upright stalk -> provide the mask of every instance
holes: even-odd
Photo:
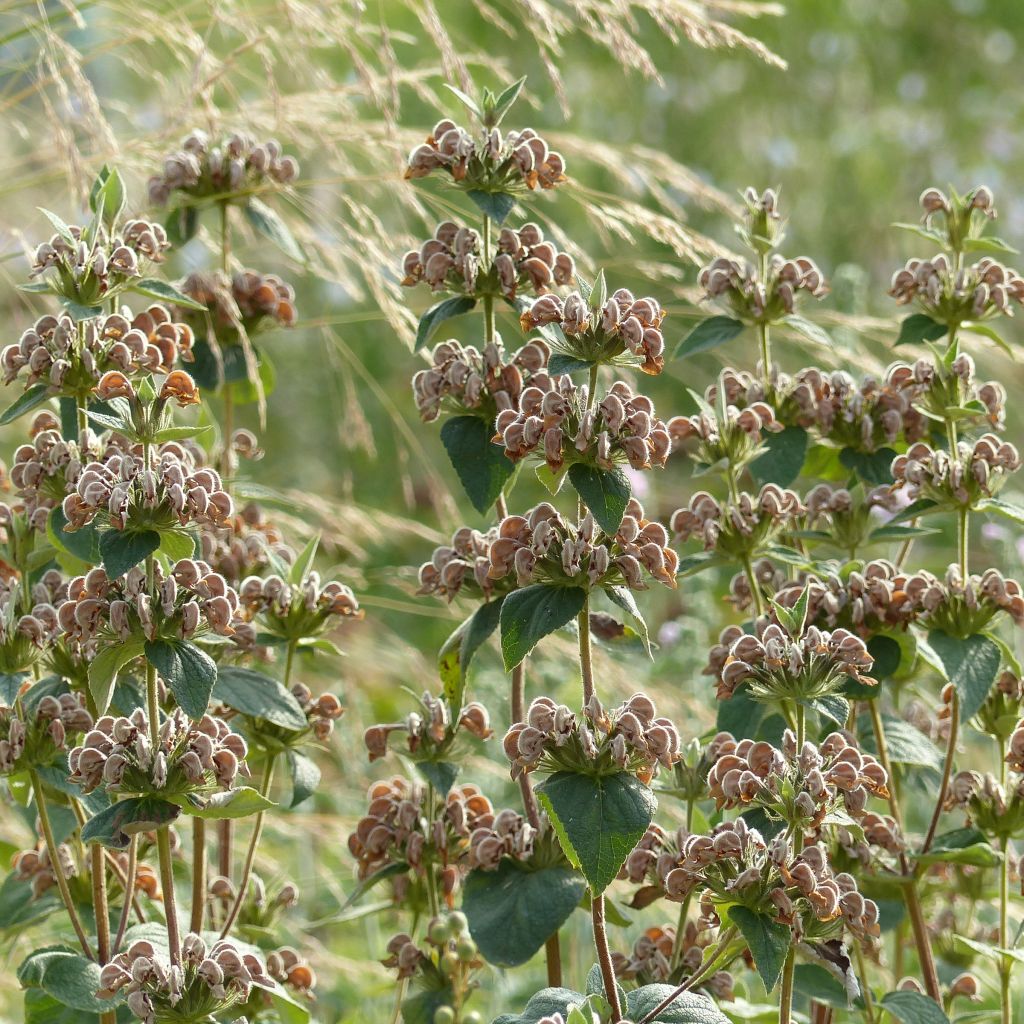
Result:
[[[137,868],[137,835],[133,834],[130,838],[128,854],[128,864],[124,882],[125,888],[124,900],[116,934],[111,949],[111,954],[115,956],[119,949],[125,933],[134,899]]]
[[[38,775],[34,769],[30,769],[29,774],[31,786],[36,804],[44,840],[55,879],[65,907],[84,954],[90,961],[95,959],[78,915],[58,854],[58,845],[55,840],[42,786]]]
[[[617,983],[608,945],[605,920],[605,903],[603,894],[592,893],[591,906],[592,921],[595,944],[606,996],[611,1008],[611,1024],[618,1024],[622,1019],[622,1012],[618,995]]]
[[[202,931],[205,913],[207,886],[206,821],[199,817],[193,817],[192,894],[190,920],[190,931],[197,934]]]
[[[593,674],[591,636],[590,629],[590,598],[588,593],[578,617],[579,653],[582,678],[583,698],[584,708],[588,705],[595,692]]]
[[[1008,920],[1010,869],[1008,854],[1008,836],[1004,834],[1000,837],[1000,847],[1002,854],[1000,869],[999,926],[999,947],[1004,950],[1009,949]],[[1013,957],[1004,953],[1000,957],[999,969],[1000,985],[1001,1024],[1012,1024],[1013,1015],[1011,981]]]

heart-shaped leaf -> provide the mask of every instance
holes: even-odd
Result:
[[[294,695],[277,680],[260,672],[237,666],[219,666],[212,697],[247,716],[264,720],[282,728],[294,731],[304,731],[308,726],[306,716]]]
[[[287,753],[287,758],[292,786],[292,798],[289,806],[293,808],[297,806],[313,795],[319,785],[321,777],[320,769],[312,759],[297,750],[289,749]]]
[[[113,803],[110,807],[89,819],[82,828],[81,838],[84,843],[97,843],[113,849],[125,849],[129,844],[131,835],[146,831],[152,831],[169,824],[179,817],[181,810],[178,806],[168,801],[150,797],[132,797]]]
[[[207,654],[188,641],[159,639],[145,643],[145,652],[147,659],[157,670],[166,683],[179,706],[193,719],[200,718],[206,713],[218,675],[217,665]]]
[[[621,866],[643,836],[657,808],[657,801],[652,790],[627,771],[598,777],[563,771],[552,774],[536,790],[554,825],[563,850],[572,863],[579,866],[594,892],[600,894],[615,878]]]
[[[468,312],[476,306],[476,300],[470,296],[452,296],[437,303],[431,307],[421,316],[418,326],[414,347],[416,351],[426,346],[442,323],[450,319]]]
[[[759,484],[774,483],[782,487],[789,487],[800,475],[806,456],[809,437],[807,431],[798,426],[790,426],[777,433],[767,435],[763,443],[765,452],[750,464],[750,471]]]
[[[922,993],[902,990],[888,993],[880,1001],[881,1006],[900,1024],[949,1024],[949,1018],[937,1003]]]
[[[734,906],[728,909],[728,917],[739,929],[747,944],[756,967],[767,992],[771,993],[779,979],[788,953],[793,941],[791,929],[766,914],[757,913],[744,906]]]
[[[104,569],[111,580],[119,578],[155,552],[160,547],[161,537],[159,533],[153,530],[135,531],[124,531],[108,527],[99,533],[99,549]]]
[[[963,639],[951,636],[940,630],[933,630],[928,633],[927,646],[938,656],[945,678],[954,685],[959,696],[961,720],[965,721],[974,716],[983,704],[996,678],[1000,666],[1001,654],[998,646],[990,638],[977,634]]]
[[[712,316],[698,323],[680,343],[676,349],[673,358],[680,358],[707,351],[727,342],[738,335],[745,327],[741,321],[725,316]]]
[[[516,468],[506,456],[503,447],[493,442],[493,425],[478,416],[464,415],[450,418],[442,426],[440,435],[452,465],[475,509],[482,514],[489,512]]]
[[[945,335],[947,331],[946,325],[940,323],[923,313],[915,313],[905,318],[900,325],[900,330],[895,345],[912,344],[937,340]]]
[[[463,886],[462,909],[468,918],[470,931],[484,958],[496,966],[513,967],[527,962],[564,923],[582,899],[587,886],[579,873],[567,867],[554,866],[537,870],[525,869],[509,858],[505,858],[494,871],[472,870]]]
[[[501,643],[505,667],[508,672],[523,660],[542,638],[565,625],[581,611],[586,600],[586,593],[581,587],[567,587],[535,584],[507,595],[502,605],[500,613]]]
[[[622,470],[616,467],[607,470],[577,462],[568,469],[569,481],[593,516],[599,527],[610,537],[618,531],[631,495],[630,483]]]

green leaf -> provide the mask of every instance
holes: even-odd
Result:
[[[409,865],[403,861],[397,861],[388,864],[359,882],[347,898],[340,910],[344,911],[357,904],[368,891],[381,882],[409,871]]]
[[[501,192],[491,192],[475,189],[471,189],[466,192],[467,197],[487,216],[498,226],[500,227],[511,212],[516,202],[515,195]]]
[[[730,919],[739,929],[748,945],[753,960],[767,992],[771,992],[779,980],[787,955],[792,944],[792,933],[789,927],[778,922],[768,915],[755,912],[746,907],[737,905],[729,908],[727,912]]]
[[[49,221],[61,238],[73,247],[78,247],[78,241],[73,234],[69,225],[53,212],[41,207],[36,207]]]
[[[931,740],[912,725],[897,716],[882,714],[882,722],[890,761],[941,771],[944,761],[944,754]],[[878,754],[869,716],[860,716],[859,731],[862,749],[873,754]]]
[[[943,337],[947,332],[947,327],[923,313],[916,313],[907,317],[901,322],[899,334],[894,345],[913,344],[929,341],[935,341]]]
[[[447,298],[430,307],[420,318],[414,345],[414,352],[426,346],[442,323],[455,317],[471,311],[476,305],[475,297],[459,295]]]
[[[306,716],[293,694],[276,679],[255,670],[231,665],[220,665],[213,691],[214,699],[247,716],[264,720],[284,729],[299,732],[309,728]]]
[[[604,588],[606,593],[610,600],[627,613],[632,621],[648,655],[652,656],[651,645],[647,623],[639,608],[631,590],[627,587],[621,586],[609,586]]]
[[[896,991],[886,994],[879,1003],[894,1019],[902,1024],[949,1024],[949,1019],[937,1003],[922,993],[911,991]]]
[[[47,520],[47,538],[54,547],[91,566],[97,565],[101,559],[97,527],[95,523],[91,523],[73,532],[66,532],[67,521],[61,506],[57,505],[50,513]]]
[[[104,569],[111,580],[118,579],[159,549],[162,535],[153,530],[136,531],[130,532],[107,527],[99,533],[99,549]]]
[[[425,760],[415,761],[416,768],[420,773],[434,788],[440,796],[444,796],[450,791],[462,767],[457,763],[440,760]]]
[[[102,1013],[115,1008],[121,999],[101,999],[95,995],[99,987],[100,965],[66,946],[52,946],[37,950],[28,956],[19,967],[17,973],[18,982],[25,988],[40,988],[63,1006],[87,1013]]]
[[[320,770],[314,761],[306,755],[294,749],[288,749],[287,756],[290,776],[292,783],[292,798],[289,806],[294,808],[314,794],[319,785],[321,777]]]
[[[685,556],[680,560],[676,575],[680,578],[696,575],[707,570],[728,564],[728,560],[718,553],[711,551],[704,551]]]
[[[100,171],[91,188],[89,198],[90,208],[93,212],[102,211],[103,222],[109,231],[113,228],[125,206],[126,192],[123,180],[118,171],[105,166]]]
[[[510,858],[504,858],[495,871],[472,870],[464,882],[461,908],[468,918],[470,932],[484,958],[494,966],[511,967],[526,963],[565,922],[582,899],[586,886],[582,877],[570,868],[558,866],[526,871]]]
[[[1000,666],[1001,656],[998,646],[990,639],[977,633],[965,639],[955,638],[940,630],[931,630],[928,635],[927,644],[940,660],[945,678],[955,686],[960,699],[961,720],[966,721],[975,715],[984,702],[996,678]]]
[[[485,112],[485,126],[490,127],[496,127],[502,120],[507,112],[517,99],[526,81],[526,75],[514,82],[500,93],[493,101],[493,106]]]
[[[569,468],[568,475],[570,482],[593,516],[598,525],[607,535],[612,536],[618,531],[631,495],[630,484],[624,473],[617,467],[606,470],[576,462]]]
[[[937,836],[926,854],[919,855],[917,859],[921,864],[930,864],[940,862],[991,868],[1001,863],[1002,855],[988,843],[983,833],[973,828],[960,828]]]
[[[207,654],[188,641],[159,639],[145,642],[145,652],[147,659],[157,670],[168,686],[178,705],[192,718],[200,718],[206,713],[218,675],[217,665]]]
[[[868,539],[869,543],[902,541],[912,538],[935,534],[940,531],[932,528],[886,524],[877,528],[871,532]]]
[[[757,484],[774,483],[782,487],[789,487],[800,475],[806,456],[809,436],[806,430],[798,426],[790,426],[777,433],[768,435],[762,444],[766,451],[750,464],[750,470]]]
[[[42,383],[38,383],[31,386],[0,415],[0,426],[5,426],[13,422],[22,415],[37,408],[48,400],[50,396],[48,385]]]
[[[735,736],[756,737],[758,728],[767,711],[766,704],[752,699],[747,685],[740,685],[729,698],[717,702],[716,730],[730,732]]]
[[[301,585],[313,569],[321,535],[317,534],[308,541],[293,563],[288,574],[288,582],[295,586]]]
[[[913,502],[890,519],[888,523],[893,524],[912,520],[922,516],[933,514],[942,510],[938,503],[932,499],[922,498]]]
[[[993,513],[1021,525],[1024,525],[1024,508],[999,498],[984,498],[975,505],[976,511]]]
[[[449,637],[438,654],[438,672],[444,687],[444,695],[453,709],[458,710],[462,707],[469,666],[476,652],[493,633],[498,626],[503,598],[499,598],[481,604]]]
[[[586,591],[579,587],[567,587],[535,584],[509,594],[505,599],[500,610],[501,644],[506,671],[510,671],[524,659],[542,638],[565,625],[581,611],[586,600]]]
[[[988,324],[973,322],[966,322],[961,325],[962,329],[975,334],[983,336],[995,343],[1004,353],[1012,358],[1014,355],[1014,351],[1004,338],[995,328]]]
[[[473,114],[478,118],[483,119],[483,113],[475,100],[462,90],[449,83],[442,83],[444,88],[450,92]]]
[[[564,353],[554,352],[548,360],[548,372],[551,377],[556,377],[583,369],[588,369],[593,365],[592,361],[575,357]]]
[[[123,666],[144,653],[144,640],[132,637],[129,641],[105,645],[90,662],[88,668],[89,689],[99,714],[105,713],[109,705],[117,675]]]
[[[87,306],[67,298],[61,298],[61,303],[65,310],[76,322],[80,322],[96,318],[102,314],[103,310],[101,306]]]
[[[613,881],[622,865],[645,833],[657,808],[657,801],[652,791],[628,771],[598,777],[560,770],[552,775],[537,787],[537,793],[550,817],[566,856],[582,870],[594,893],[599,894]]]
[[[536,477],[549,493],[553,496],[558,494],[567,476],[567,468],[564,464],[559,470],[553,470],[545,462],[536,467],[535,472]]]
[[[817,324],[799,315],[787,315],[781,322],[795,331],[811,342],[826,347],[835,348],[835,343],[827,331]]]
[[[849,703],[844,697],[837,694],[830,694],[807,701],[806,704],[821,716],[829,719],[841,727],[845,727],[849,712]]]
[[[197,207],[193,205],[184,205],[170,211],[165,220],[164,225],[168,239],[175,248],[179,248],[187,244],[195,235],[198,229],[199,221],[199,213]]]
[[[493,1024],[538,1024],[543,1018],[552,1016],[557,1013],[566,1016],[570,1005],[578,1005],[584,1002],[586,997],[581,993],[566,988],[550,987],[541,990],[531,997],[520,1015],[505,1014],[496,1018]]]
[[[712,316],[697,324],[676,348],[673,358],[683,358],[712,349],[733,339],[743,330],[745,325],[741,321],[725,316]]]
[[[676,997],[670,1005],[658,1015],[653,1024],[728,1024],[729,1020],[710,998],[700,993],[684,992]],[[628,992],[626,998],[626,1009],[629,1019],[638,1021],[643,1019],[674,992],[676,987],[666,984],[650,984]]]
[[[493,443],[493,427],[487,420],[471,415],[461,415],[449,419],[443,424],[440,434],[443,445],[468,497],[476,510],[482,514],[490,510],[515,470],[515,464],[507,458],[501,445]]]
[[[205,312],[207,306],[196,301],[169,283],[158,278],[144,278],[132,284],[131,290],[139,294],[164,302],[190,309]]]
[[[6,876],[0,886],[0,934],[32,924],[45,918],[62,906],[59,896],[54,888],[37,898],[33,893],[29,882],[20,880],[12,873]]]
[[[818,964],[803,963],[795,965],[794,976],[794,991],[802,996],[839,1009],[846,1010],[850,1003],[849,995],[844,984],[826,968]]]
[[[875,486],[893,483],[891,464],[897,453],[892,448],[884,447],[870,453],[861,452],[845,446],[839,453],[839,460],[842,465],[854,473],[866,483]]]
[[[305,258],[301,248],[284,220],[270,207],[257,198],[253,196],[243,208],[243,212],[247,220],[257,233],[268,239],[288,257],[297,262],[304,262]]]
[[[171,801],[176,804],[188,815],[204,819],[222,820],[247,817],[277,806],[274,802],[265,797],[256,789],[249,787],[240,787],[235,789],[216,793],[202,798],[192,795],[185,797],[176,797]]]
[[[82,827],[81,838],[84,843],[97,843],[113,849],[124,849],[129,845],[130,836],[141,832],[152,831],[169,824],[179,817],[181,809],[171,802],[151,797],[132,797],[117,802],[88,820]]]
[[[156,431],[153,438],[157,442],[162,443],[167,441],[188,439],[204,437],[212,432],[212,425],[204,426],[173,426]]]
[[[963,248],[965,252],[975,252],[998,253],[1016,255],[1019,251],[1001,238],[994,236],[982,236],[984,237],[968,238],[963,240]]]
[[[197,548],[195,538],[190,534],[180,530],[169,530],[160,532],[160,544],[158,550],[169,558],[173,563],[183,559],[190,559],[195,555]]]

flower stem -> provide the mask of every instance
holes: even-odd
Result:
[[[44,840],[55,879],[71,923],[85,956],[91,960],[95,959],[78,915],[58,854],[58,846],[55,840],[42,786],[38,775],[34,769],[29,769],[30,782],[37,808]]]
[[[1008,915],[1010,870],[1008,854],[1008,836],[1004,833],[999,841],[1002,854],[1002,861],[1000,867],[999,932],[999,945],[1001,949],[1008,949]],[[1011,984],[1013,960],[1011,956],[1004,954],[1000,958],[999,970],[1000,982],[1001,1024],[1012,1024],[1013,1014]]]
[[[202,931],[205,913],[207,882],[206,821],[199,817],[193,817],[192,895],[190,921],[190,931],[197,934]]]
[[[237,917],[246,896],[255,858],[256,850],[262,834],[264,813],[261,809],[256,816],[239,883],[237,894],[221,930],[220,936],[221,940],[227,937]],[[267,760],[260,792],[263,797],[268,797],[272,783],[276,759],[276,755],[270,755]]]
[[[795,949],[791,947],[786,958],[782,977],[779,1008],[779,1024],[792,1024],[792,1008],[795,971]]]
[[[593,930],[596,949],[605,990],[605,996],[611,1007],[610,1024],[618,1024],[622,1019],[622,1012],[618,995],[617,985],[608,945],[605,920],[605,903],[603,894],[592,894],[591,906]]]
[[[920,968],[928,996],[938,1003],[941,994],[935,961],[920,899],[916,875],[911,869],[905,853],[900,852],[900,863],[903,879],[902,885],[917,951]],[[901,834],[905,835],[902,811],[895,785],[895,777],[889,755],[887,741],[877,699],[867,701],[870,710],[879,762],[887,774],[889,795],[888,799],[891,815],[896,822]]]
[[[922,855],[928,852],[932,844],[943,809],[951,776],[958,738],[960,713],[959,706],[959,697],[954,688],[952,696],[949,737],[947,744],[943,774],[930,824],[920,851]]]
[[[969,526],[969,507],[963,505],[958,512],[958,554],[961,576],[966,583],[968,575],[968,548]]]
[[[582,679],[584,708],[589,703],[595,692],[592,661],[592,652],[590,628],[590,598],[588,593],[578,617],[579,651]]]
[[[111,954],[115,956],[119,949],[125,933],[134,899],[137,868],[137,835],[133,834],[130,838],[128,853],[128,863],[124,883],[125,888],[123,904],[116,934],[111,949]]]

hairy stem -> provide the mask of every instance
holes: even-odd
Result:
[[[941,993],[935,960],[921,904],[916,875],[911,869],[906,854],[901,852],[900,863],[903,876],[902,885],[917,951],[920,968],[928,995],[935,1001],[939,1000]],[[867,702],[870,710],[879,762],[887,774],[889,795],[888,799],[891,815],[896,822],[901,834],[905,835],[904,822],[895,784],[895,778],[888,750],[887,740],[877,699]]]
[[[192,894],[190,920],[190,931],[198,934],[202,931],[205,914],[207,883],[206,824],[203,818],[193,817]]]
[[[579,650],[583,692],[583,703],[585,708],[595,693],[593,674],[591,637],[590,630],[590,599],[588,593],[578,617]]]
[[[958,511],[958,554],[961,576],[966,582],[968,574],[968,549],[969,527],[969,508],[965,506]]]
[[[111,954],[110,933],[110,918],[107,891],[105,853],[104,848],[99,844],[93,844],[90,849],[90,868],[93,906],[96,923],[96,938],[97,960],[101,965],[108,963]]]
[[[261,837],[264,818],[264,811],[259,811],[256,816],[246,854],[236,896],[220,932],[220,939],[226,938],[234,924],[246,896],[258,845]],[[272,755],[268,757],[260,790],[261,796],[268,797],[273,779],[276,756]]]
[[[779,1009],[779,1024],[791,1024],[795,969],[795,949],[791,947],[786,958],[782,976]]]
[[[1008,949],[1008,919],[1010,868],[1008,853],[1008,838],[1005,834],[1001,836],[1000,847],[1002,854],[1002,861],[1000,867],[999,935],[998,943],[1001,949]],[[1000,984],[1001,1024],[1012,1024],[1013,1015],[1011,981],[1013,958],[1003,953],[1000,958],[999,968]]]
[[[74,904],[63,868],[58,856],[58,846],[55,840],[41,782],[34,769],[29,769],[30,781],[37,808],[44,840],[55,879],[71,923],[85,956],[91,961],[94,957]]]
[[[920,853],[924,854],[928,852],[934,839],[946,798],[955,757],[959,730],[960,711],[959,706],[959,697],[954,688],[952,696],[950,723],[950,729],[945,758],[943,773],[934,810],[931,819]]]
[[[870,987],[867,967],[860,942],[855,939],[853,943],[854,947],[858,974],[860,978],[862,997],[864,1002],[865,1014],[868,1024],[875,1024],[876,1017],[873,998]]]
[[[134,899],[135,885],[137,869],[137,835],[133,834],[130,838],[128,853],[128,863],[124,883],[125,887],[124,900],[116,933],[111,949],[111,954],[116,955],[123,940]]]
[[[611,1007],[611,1024],[618,1024],[622,1019],[622,1015],[615,975],[608,946],[605,918],[605,904],[603,894],[592,894],[591,906],[593,930],[596,949],[607,999]]]

